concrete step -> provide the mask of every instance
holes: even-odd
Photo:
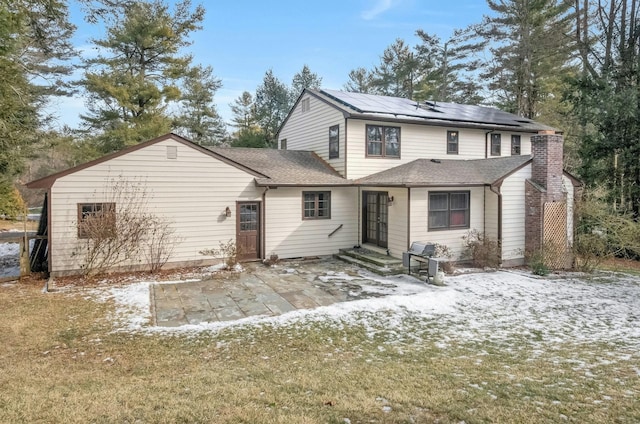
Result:
[[[371,262],[354,257],[350,255],[343,254],[339,254],[334,257],[345,262],[357,265],[362,268],[366,269],[375,273],[379,275],[386,276],[401,274],[407,272],[402,267],[400,262],[400,266],[384,266],[377,265]]]
[[[402,261],[397,258],[379,253],[371,250],[361,248],[359,249],[340,249],[339,254],[347,256],[366,262],[373,264],[379,267],[386,267],[390,268],[397,267],[402,267]]]

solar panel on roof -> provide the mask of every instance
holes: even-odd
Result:
[[[321,90],[322,93],[331,97],[337,101],[363,114],[392,115],[399,117],[403,116],[409,119],[431,119],[441,121],[462,122],[479,124],[496,125],[534,130],[551,128],[532,121],[528,121],[516,115],[488,107],[441,102],[426,102],[420,105],[415,101],[397,97],[391,97],[332,90]],[[424,105],[434,106],[429,107]]]

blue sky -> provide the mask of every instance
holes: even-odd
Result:
[[[305,1],[281,0],[275,1],[223,0],[201,2],[207,10],[202,30],[192,34],[193,44],[186,50],[194,56],[193,64],[212,65],[216,76],[222,80],[223,87],[215,94],[218,111],[227,122],[231,117],[229,106],[244,90],[254,93],[269,68],[283,83],[290,84],[293,76],[306,64],[323,79],[323,88],[341,89],[348,80],[349,71],[358,67],[371,68],[377,64],[384,49],[400,37],[412,46],[416,44],[415,30],[421,29],[447,40],[455,29],[479,22],[489,10],[484,0],[459,0],[447,1],[425,0],[309,0]],[[78,28],[73,43],[86,54],[92,54],[90,38],[103,36],[99,27],[86,24],[78,7],[71,5],[71,19]],[[54,113],[60,117],[60,122],[75,127],[79,122],[78,115],[84,111],[84,99],[79,96],[62,100],[52,106]]]

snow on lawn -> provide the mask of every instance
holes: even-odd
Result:
[[[101,299],[114,299],[116,306],[114,321],[119,331],[162,333],[214,331],[226,328],[242,328],[263,326],[304,327],[320,322],[338,325],[362,325],[372,336],[383,335],[392,343],[424,338],[436,341],[443,348],[456,341],[490,341],[501,344],[507,349],[517,349],[523,338],[533,344],[582,343],[609,342],[640,349],[640,282],[638,278],[622,275],[609,275],[603,279],[558,278],[550,279],[535,277],[525,273],[504,271],[485,273],[466,274],[447,278],[445,287],[429,285],[406,275],[385,278],[361,271],[360,278],[345,274],[328,272],[318,280],[335,282],[339,280],[360,285],[363,291],[375,292],[381,296],[341,303],[309,310],[299,310],[275,317],[250,317],[236,321],[185,325],[177,328],[155,327],[151,325],[149,281],[107,289]]]
[[[19,256],[20,252],[19,243],[9,242],[0,242],[0,277],[17,277],[20,275]],[[3,234],[14,233],[18,236],[22,236],[22,230],[11,229],[7,231],[3,231]],[[30,239],[30,248],[33,248],[34,239]]]
[[[19,243],[0,243],[0,277],[18,276],[20,275],[19,260]]]

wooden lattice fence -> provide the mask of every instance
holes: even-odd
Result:
[[[568,219],[567,212],[567,204],[564,202],[546,202],[544,206],[543,241],[543,247],[545,262],[551,269],[565,269],[571,267],[572,257],[567,238],[567,223]]]

